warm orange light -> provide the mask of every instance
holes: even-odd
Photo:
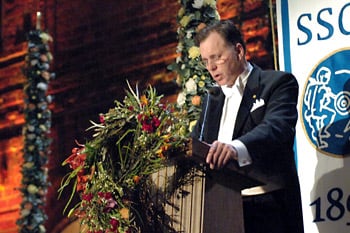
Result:
[[[11,112],[13,113],[7,114],[7,119],[11,121],[14,121],[17,117],[18,115],[17,114],[19,113],[15,112]]]

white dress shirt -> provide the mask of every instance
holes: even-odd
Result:
[[[247,82],[248,77],[253,69],[252,64],[248,63],[247,69],[242,72],[238,77],[232,87],[222,86],[222,89],[225,95],[225,100],[222,114],[220,122],[220,126],[218,136],[218,141],[230,144],[236,149],[238,158],[238,163],[240,167],[245,166],[251,164],[252,160],[246,147],[239,139],[232,140],[235,123],[238,111],[242,98],[244,89]]]

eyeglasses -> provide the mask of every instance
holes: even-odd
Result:
[[[225,63],[228,59],[228,57],[224,58],[220,56],[216,56],[218,55],[214,56],[210,59],[205,59],[201,60],[201,64],[205,67],[207,68],[210,65],[208,64],[220,65]]]
[[[231,51],[236,48],[237,44],[235,46],[231,46],[223,52],[227,54],[223,56],[223,54],[210,56],[210,59],[201,59],[200,63],[203,67],[208,68],[210,64],[218,65],[222,65],[223,64],[229,59],[233,52]]]

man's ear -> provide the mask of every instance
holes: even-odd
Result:
[[[235,46],[236,54],[237,52],[237,57],[238,59],[242,59],[244,55],[244,49],[241,43],[237,43]]]

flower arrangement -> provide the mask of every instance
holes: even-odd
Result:
[[[48,170],[46,166],[48,161],[49,148],[51,141],[49,135],[51,124],[51,113],[49,106],[51,100],[51,96],[47,94],[49,81],[54,78],[55,74],[49,71],[52,58],[48,44],[52,39],[50,35],[40,30],[33,30],[28,33],[28,52],[25,59],[25,65],[23,72],[27,78],[27,82],[24,85],[24,92],[25,96],[24,105],[24,109],[25,123],[23,127],[24,146],[23,155],[24,160],[21,168],[22,178],[21,185],[19,189],[22,194],[22,201],[20,205],[20,216],[16,223],[19,228],[19,232],[23,233],[36,232],[43,233],[47,231],[44,226],[47,216],[44,211],[45,197],[49,183],[47,182],[48,176]]]
[[[93,140],[87,142],[83,145],[78,143],[76,148],[72,149],[72,153],[62,164],[69,165],[72,171],[64,178],[59,192],[63,191],[70,183],[74,183],[74,188],[71,199],[76,192],[80,197],[80,201],[69,212],[69,216],[74,215],[80,218],[83,226],[88,233],[117,232],[125,233],[134,232],[141,232],[145,214],[140,212],[142,208],[135,207],[141,203],[150,200],[142,196],[146,188],[149,176],[165,166],[168,159],[175,155],[179,155],[186,151],[188,134],[188,119],[184,112],[172,105],[162,103],[162,96],[157,95],[156,90],[150,86],[141,96],[137,88],[134,92],[128,83],[129,89],[123,102],[115,101],[115,107],[110,109],[107,113],[99,115],[101,121],[97,123],[91,121],[92,125],[88,130],[94,130]]]
[[[197,32],[207,24],[220,18],[216,9],[216,0],[180,0],[181,7],[178,13],[177,20],[179,24],[178,33],[179,42],[177,47],[178,59],[167,68],[178,73],[177,83],[183,89],[179,94],[176,104],[166,105],[161,102],[162,96],[157,95],[155,89],[149,87],[143,95],[139,94],[138,90],[134,91],[130,87],[123,102],[116,101],[116,106],[107,113],[101,114],[99,123],[92,122],[90,129],[95,131],[92,140],[82,144],[77,143],[77,147],[72,150],[72,154],[64,161],[62,165],[69,165],[72,171],[64,178],[59,192],[63,191],[70,183],[74,184],[71,199],[75,193],[79,194],[80,200],[69,212],[69,216],[74,215],[80,218],[83,226],[88,233],[116,232],[175,232],[170,226],[164,226],[164,221],[155,222],[160,218],[169,219],[164,211],[158,209],[159,205],[153,202],[151,195],[147,193],[150,187],[149,176],[164,167],[174,155],[181,155],[186,154],[190,129],[199,116],[202,97],[213,82],[205,68],[201,65],[199,49],[195,44],[194,39]],[[180,187],[186,180],[192,165],[188,161],[177,167],[178,180],[174,187]],[[155,225],[157,229],[144,227],[149,223]],[[65,210],[67,209],[71,200],[69,200]]]
[[[176,62],[168,66],[168,69],[175,71],[178,75],[177,82],[182,91],[179,94],[177,100],[177,104],[187,109],[188,111],[188,116],[191,122],[189,127],[192,127],[199,116],[202,99],[207,89],[213,85],[213,81],[208,72],[201,64],[199,47],[195,45],[194,38],[197,32],[208,24],[219,19],[220,17],[217,11],[216,4],[216,0],[181,0],[181,7],[178,13],[177,18],[179,25],[177,32],[179,41],[176,52],[180,55],[176,58]]]

